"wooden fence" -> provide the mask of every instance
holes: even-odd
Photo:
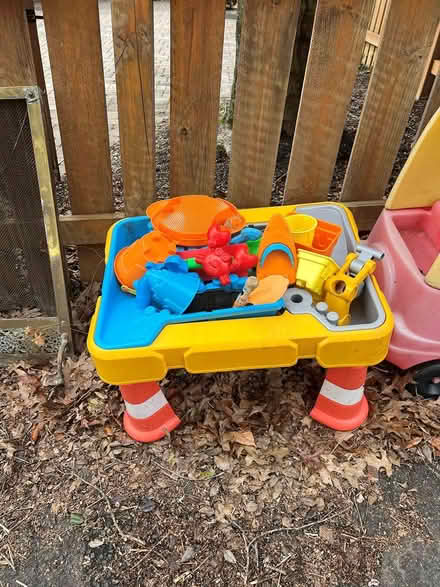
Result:
[[[108,227],[122,215],[113,211],[112,180],[97,0],[76,0],[74,4],[59,0],[42,0],[50,60],[73,216],[59,218],[63,243],[79,245],[82,278],[93,277]],[[369,228],[383,208],[383,197],[440,17],[439,0],[391,0],[386,18],[382,18],[383,33],[340,199],[351,208],[361,228]],[[269,205],[298,15],[301,0],[244,0],[244,6],[229,180],[228,198],[240,207]],[[285,203],[326,201],[347,111],[375,1],[371,0],[319,0],[285,190]],[[221,75],[225,0],[171,0],[170,186],[172,194],[212,193],[214,187],[216,142]],[[125,209],[128,214],[142,213],[155,196],[154,65],[153,0],[112,0],[112,13]],[[26,85],[37,82],[29,35],[24,26],[27,0],[1,0],[0,16],[7,39],[0,35],[0,85]]]
[[[388,12],[392,0],[375,0],[374,6],[370,22],[367,29],[364,48],[362,56],[362,64],[370,69],[374,66],[378,49],[385,30],[385,25]],[[431,73],[435,60],[440,59],[440,23],[439,23],[429,52],[425,61],[422,75],[416,96],[416,101],[422,96],[428,97],[434,81]],[[428,21],[431,17],[430,14],[424,15]]]
[[[379,46],[382,33],[385,27],[385,23],[388,9],[391,4],[391,0],[375,0],[373,11],[366,35],[364,48],[362,58],[362,62],[367,68],[372,68],[375,62],[376,54]]]

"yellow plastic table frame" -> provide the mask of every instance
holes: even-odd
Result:
[[[337,367],[371,366],[378,363],[386,357],[393,327],[393,318],[388,305],[373,276],[372,280],[385,314],[384,322],[377,328],[335,332],[330,331],[312,315],[294,315],[286,311],[276,316],[248,318],[167,325],[151,345],[144,347],[109,350],[98,347],[93,341],[101,299],[98,300],[88,336],[88,347],[101,379],[116,386],[145,381],[156,381],[165,377],[169,369],[184,368],[191,373],[198,373],[292,366],[300,359],[315,358],[320,365],[326,368]],[[248,223],[266,223],[274,213],[286,215],[295,210],[295,206],[283,206],[241,210]],[[331,202],[332,206],[340,206],[345,212],[356,239],[359,240],[357,227],[350,211],[343,205]],[[113,226],[107,235],[106,254],[107,259]],[[331,204],[327,202],[322,204],[307,204],[307,206],[318,206]]]

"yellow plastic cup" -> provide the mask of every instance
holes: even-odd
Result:
[[[296,243],[299,243],[308,246],[312,246],[315,233],[318,223],[317,219],[312,216],[303,214],[293,214],[285,217],[291,232]]]

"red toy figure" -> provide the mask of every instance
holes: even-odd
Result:
[[[202,264],[203,274],[210,279],[219,279],[221,285],[228,285],[230,282],[230,273],[236,274],[240,277],[247,277],[249,269],[256,266],[257,262],[257,256],[248,254],[248,249],[246,244],[228,245],[231,237],[229,230],[221,225],[213,225],[208,232],[208,248],[193,251],[196,262]]]
[[[207,255],[196,256],[195,258],[196,262],[201,264],[204,272],[210,279],[218,278],[222,285],[226,285],[230,283],[230,277],[229,277],[231,261],[231,256],[219,248],[211,250]]]
[[[228,244],[231,238],[230,231],[226,227],[222,225],[215,224],[210,227],[207,234],[208,238],[208,248],[211,249],[215,248],[222,247]]]
[[[248,248],[246,244],[241,244],[236,250],[230,268],[231,273],[235,273],[240,277],[244,277],[248,275],[248,270],[256,266],[258,259],[257,255],[252,255],[248,253]]]

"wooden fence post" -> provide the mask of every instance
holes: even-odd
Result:
[[[232,154],[229,179],[229,196],[238,207],[265,206],[270,205],[273,180],[293,50],[300,5],[300,0],[279,0],[271,2],[264,0],[244,0],[242,30],[241,35],[232,139]]]
[[[1,4],[2,26],[2,30],[0,36],[0,86],[12,86],[35,85],[37,82],[28,25],[25,10],[27,4],[27,0],[2,0]]]
[[[342,135],[346,114],[358,69],[368,23],[372,8],[372,0],[353,0],[342,3],[338,0],[319,0],[317,8],[300,104],[292,148],[286,185],[284,203],[289,204],[326,200]]]
[[[152,0],[113,0],[112,5],[113,38],[114,44],[122,170],[124,182],[124,191],[125,211],[128,216],[145,214],[145,209],[155,198],[155,145],[154,58],[153,9]]]
[[[169,133],[170,141],[170,191],[172,195],[201,193],[210,195],[214,189],[216,156],[216,142],[218,121],[225,11],[225,0],[171,0],[171,97]]]
[[[358,200],[375,200],[383,197],[416,94],[425,60],[432,44],[440,12],[440,2],[436,0],[400,0],[391,2],[385,27],[361,116],[346,175],[341,196],[343,201]]]
[[[77,0],[73,3],[67,3],[62,0],[43,0],[45,24],[66,171],[73,214],[107,213],[113,211],[112,196],[112,186],[108,131],[100,34],[98,6],[98,0]],[[87,280],[101,277],[104,266],[103,247],[87,246],[79,249],[81,278]]]
[[[29,11],[29,36],[33,55],[36,79],[36,83],[42,89],[42,106],[44,126],[46,135],[46,140],[48,148],[49,164],[56,177],[59,179],[59,172],[57,155],[50,113],[49,105],[41,55],[33,0],[25,0],[26,7]]]

